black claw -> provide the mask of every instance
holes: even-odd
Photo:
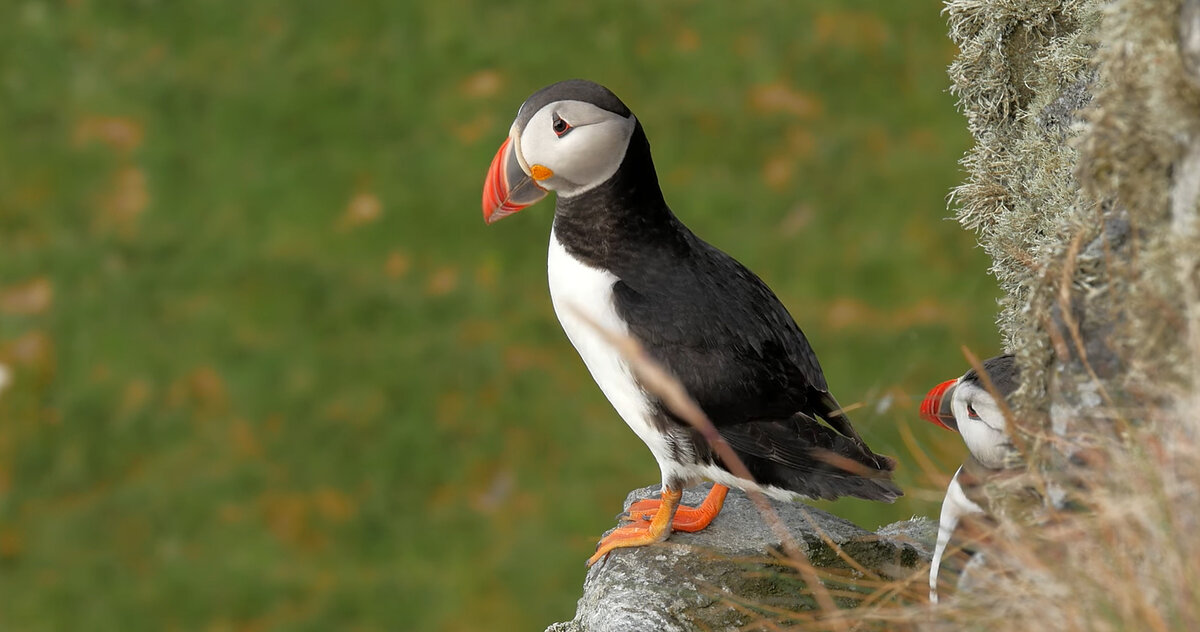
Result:
[[[627,510],[615,516],[615,520],[622,521],[635,522],[638,520],[645,522],[651,521],[651,518],[644,516],[644,515],[636,519],[631,516]]]

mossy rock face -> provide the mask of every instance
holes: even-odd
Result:
[[[667,542],[649,547],[617,550],[588,571],[575,619],[549,627],[549,631],[566,632],[641,629],[668,630],[717,630],[736,629],[752,621],[755,613],[771,611],[772,621],[779,622],[778,611],[807,611],[817,607],[813,596],[795,570],[780,561],[781,543],[763,519],[754,504],[742,491],[731,490],[721,514],[702,533],[674,533]],[[815,567],[849,571],[850,567],[827,542],[832,542],[857,564],[888,579],[925,571],[937,526],[927,520],[910,520],[872,533],[838,517],[800,503],[773,503],[773,507],[792,537]],[[685,491],[684,504],[697,505],[712,486],[706,485]],[[626,507],[637,500],[658,496],[658,485],[633,491],[626,500]],[[853,607],[857,600],[840,595],[835,601],[839,607]],[[852,573],[837,588],[854,590]]]
[[[1200,196],[1200,93],[1196,59],[1200,59],[1200,9],[1193,0],[951,0],[947,5],[950,35],[961,50],[949,72],[975,144],[963,160],[968,178],[952,195],[960,223],[978,234],[980,244],[994,260],[991,270],[1006,294],[997,321],[1004,347],[1017,355],[1024,383],[1012,402],[1026,456],[1046,474],[1062,473],[1093,444],[1120,440],[1122,429],[1149,422],[1147,411],[1159,410],[1194,380],[1200,311],[1196,309],[1200,244],[1196,203]]]
[[[1088,62],[1095,50],[1094,30],[1100,19],[1099,2],[1047,0],[954,0],[946,4],[951,36],[961,51],[948,72],[976,144],[963,159],[968,178],[953,194],[958,219],[965,228],[978,232],[980,244],[993,259],[992,271],[1006,293],[997,322],[1005,347],[1017,353],[1026,383],[1016,405],[1025,417],[1045,408],[1046,383],[1053,344],[1046,331],[1049,305],[1042,295],[1059,278],[1048,275],[1045,262],[1056,258],[1077,231],[1069,230],[1079,215],[1092,210],[1082,199],[1075,175],[1077,156],[1071,141],[1078,134],[1084,108],[1091,103],[1095,72]]]

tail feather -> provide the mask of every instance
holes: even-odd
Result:
[[[896,464],[895,459],[875,453],[869,448],[853,426],[850,420],[844,413],[841,406],[830,392],[826,391],[820,394],[819,400],[822,410],[820,415],[832,427],[844,436],[850,439],[867,455],[874,461],[877,468],[889,471],[894,471]]]
[[[904,493],[890,481],[890,472],[894,469],[895,461],[872,452],[858,439],[845,436],[807,416],[798,415],[788,420],[753,422],[720,428],[721,435],[738,454],[758,483],[783,488],[811,498],[832,499],[847,496],[890,502]]]

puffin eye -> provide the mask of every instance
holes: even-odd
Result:
[[[556,114],[553,115],[552,129],[558,137],[564,136],[572,127],[564,120]]]
[[[971,404],[967,404],[967,410],[968,416],[972,419],[978,419],[980,418],[978,414]]]

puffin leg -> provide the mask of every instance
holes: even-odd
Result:
[[[679,507],[682,491],[663,487],[659,506],[654,516],[649,523],[635,523],[619,527],[605,537],[598,543],[596,552],[585,562],[589,567],[604,557],[614,549],[644,546],[665,540],[671,534],[671,525],[675,512]]]
[[[680,505],[674,516],[671,527],[673,531],[692,532],[700,531],[707,527],[716,516],[720,513],[729,488],[720,484],[714,484],[712,488],[702,503],[695,508],[684,505]],[[620,519],[636,522],[651,521],[656,514],[662,502],[660,499],[644,499],[631,504],[627,512],[621,514]]]

